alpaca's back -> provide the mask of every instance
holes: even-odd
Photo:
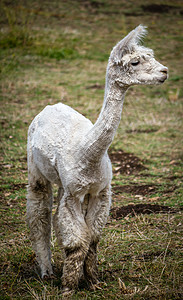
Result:
[[[31,156],[31,163],[34,162],[40,171],[49,181],[58,183],[60,179],[59,179],[57,166],[59,165],[59,172],[64,173],[69,169],[72,168],[75,163],[75,153],[77,152],[79,144],[88,131],[92,128],[93,124],[83,116],[68,106],[60,103],[54,105],[45,107],[45,109],[38,114],[32,122],[29,128],[28,137],[28,164]]]

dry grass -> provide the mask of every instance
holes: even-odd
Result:
[[[73,299],[182,299],[183,295],[182,263],[183,243],[182,238],[183,224],[181,207],[183,195],[182,180],[182,143],[183,139],[182,116],[183,101],[182,78],[183,71],[182,50],[182,2],[177,0],[173,3],[154,1],[110,1],[38,1],[4,1],[2,6],[0,42],[1,75],[1,92],[0,96],[1,106],[1,152],[0,156],[1,178],[0,200],[1,218],[0,244],[1,248],[0,262],[1,268],[0,299],[61,299],[61,289],[62,257],[53,232],[52,239],[53,261],[56,278],[50,282],[43,282],[39,277],[25,222],[27,172],[26,159],[26,140],[28,127],[34,116],[48,104],[54,104],[60,101],[71,106],[95,122],[102,105],[107,61],[110,50],[118,40],[137,25],[143,23],[149,27],[149,33],[145,44],[153,48],[160,61],[169,67],[170,78],[163,86],[153,87],[134,87],[129,90],[125,100],[121,123],[111,148],[116,153],[122,149],[132,157],[137,156],[145,168],[138,169],[133,159],[126,161],[124,157],[114,162],[113,195],[113,205],[118,207],[131,204],[157,204],[169,206],[176,209],[175,213],[138,214],[130,215],[118,220],[110,218],[105,228],[99,247],[99,275],[101,283],[96,291],[89,291],[85,283],[81,283]]]

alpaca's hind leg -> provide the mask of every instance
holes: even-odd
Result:
[[[83,267],[84,261],[88,251],[90,242],[90,234],[81,211],[80,199],[76,199],[71,195],[64,195],[60,203],[55,219],[55,223],[57,236],[59,235],[62,241],[62,246],[64,250],[65,254],[65,258],[64,263],[62,280],[63,292],[63,296],[66,297],[72,294],[74,290],[78,285],[79,280],[83,272]]]
[[[58,205],[55,213],[53,217],[53,226],[57,239],[58,242],[61,247],[62,248],[63,248],[62,243],[62,239],[60,233],[60,229],[58,225],[59,211],[59,205],[64,194],[64,190],[63,187],[60,186],[58,190],[57,196],[56,199]],[[64,254],[64,249],[62,249],[63,250],[62,253],[64,258],[65,252]]]
[[[33,249],[35,250],[37,260],[39,264],[41,270],[41,274],[42,278],[50,277],[53,273],[51,263],[50,239],[51,237],[51,222],[52,200],[52,193],[51,184],[42,176],[38,170],[34,169],[33,175],[32,177],[29,171],[29,182],[27,190],[28,191],[27,196],[27,222],[30,229],[30,237],[33,245]]]

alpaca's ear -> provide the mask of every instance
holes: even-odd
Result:
[[[117,64],[121,63],[122,59],[123,56],[127,53],[131,52],[134,46],[139,44],[140,43],[142,39],[147,33],[146,27],[142,25],[140,25],[133,30],[124,38],[119,42],[117,44],[113,49],[111,53],[110,57],[113,61],[113,62]]]

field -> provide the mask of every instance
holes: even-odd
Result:
[[[0,299],[61,299],[61,280],[63,260],[53,231],[52,236],[52,248],[55,279],[47,282],[40,279],[26,224],[26,192],[27,178],[26,145],[28,127],[34,117],[48,104],[54,104],[60,101],[72,107],[95,123],[102,106],[107,62],[112,47],[131,30],[140,24],[147,25],[149,33],[143,43],[155,51],[155,57],[163,64],[169,68],[169,78],[162,86],[134,87],[129,89],[125,99],[121,122],[109,152],[113,165],[113,193],[112,206],[109,219],[103,231],[98,251],[98,259],[100,284],[95,291],[89,290],[85,282],[81,282],[72,299],[183,299],[183,150],[183,58],[182,54],[183,42],[183,5],[181,0],[170,1],[80,0],[56,1],[17,0],[13,1],[3,0],[0,5],[1,14],[0,19],[1,26],[0,37],[1,80],[0,105],[1,112],[0,193]],[[56,197],[56,186],[53,191]]]

